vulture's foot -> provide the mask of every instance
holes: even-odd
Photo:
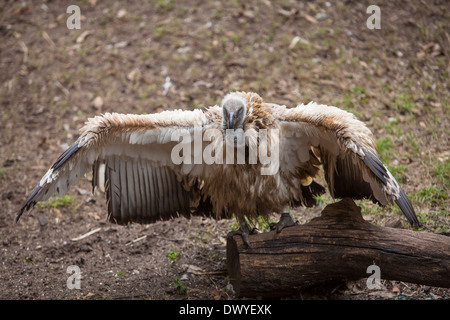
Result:
[[[294,226],[294,225],[298,224],[298,222],[294,222],[292,218],[288,212],[283,212],[285,213],[281,213],[281,215],[280,219],[278,223],[271,223],[270,226],[271,230],[275,230],[278,234],[283,229],[286,227]]]
[[[246,244],[248,248],[250,248],[249,237],[250,234],[252,234],[256,233],[256,228],[251,228],[246,222],[242,222],[239,229],[235,231],[232,231],[228,232],[227,237],[227,239],[234,236],[235,235],[239,235],[241,236],[244,243]]]

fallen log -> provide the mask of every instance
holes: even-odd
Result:
[[[363,219],[360,208],[350,199],[343,199],[342,201],[329,205],[323,210],[321,216],[312,220],[306,224],[285,228],[278,235],[275,231],[251,235],[249,239],[251,247],[247,248],[240,236],[230,237],[227,241],[227,265],[230,281],[238,297],[253,297],[274,298],[298,293],[306,288],[320,286],[331,282],[355,280],[371,277],[367,267],[374,265],[378,266],[381,279],[394,280],[439,287],[450,288],[450,237],[431,233],[385,227],[375,226]]]

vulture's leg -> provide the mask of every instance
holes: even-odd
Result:
[[[227,238],[233,237],[235,235],[239,235],[242,237],[243,241],[247,246],[249,249],[250,247],[249,239],[248,238],[250,234],[254,234],[256,232],[256,228],[251,228],[248,224],[248,223],[244,221],[240,224],[240,228],[239,229],[235,231],[231,231],[227,234]]]
[[[270,226],[271,230],[275,230],[278,234],[283,229],[286,227],[288,227],[296,225],[299,222],[294,222],[289,212],[289,208],[288,206],[284,208],[280,218],[279,222],[270,224]]]

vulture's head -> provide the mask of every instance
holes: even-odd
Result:
[[[234,130],[244,129],[244,124],[247,112],[247,100],[243,96],[238,93],[233,92],[226,95],[223,100],[222,103],[223,114],[222,123],[223,130],[231,129]]]

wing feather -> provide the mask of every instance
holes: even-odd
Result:
[[[139,210],[137,214],[137,222],[141,222],[145,219],[146,213],[147,202],[146,199],[148,195],[145,184],[145,180],[143,166],[142,161],[140,158],[136,167],[136,174],[138,181],[138,185],[137,190],[140,190],[139,191],[136,196],[139,200]]]
[[[370,130],[352,114],[338,108],[311,103],[307,105],[302,105],[289,109],[283,106],[273,106],[273,110],[281,120],[281,126],[285,134],[283,139],[281,152],[295,145],[296,153],[289,152],[297,157],[281,157],[281,170],[304,166],[306,155],[311,158],[309,151],[311,147],[317,147],[320,151],[320,159],[323,165],[325,176],[331,195],[338,198],[349,197],[356,199],[368,198],[385,205],[395,201],[411,224],[418,227],[419,223],[413,208],[407,197],[394,178],[378,157],[377,148]]]
[[[387,170],[382,163],[381,160],[370,151],[365,151],[364,154],[363,160],[364,162],[373,173],[380,179],[383,184],[387,184],[387,178],[389,178],[387,171]]]
[[[173,207],[173,203],[174,199],[173,198],[171,182],[171,178],[167,171],[166,167],[163,167],[161,171],[162,171],[162,175],[164,179],[164,184],[165,190],[164,194],[165,206],[165,210],[174,214],[176,213]]]
[[[129,203],[127,185],[127,165],[126,161],[120,161],[119,159],[119,165],[120,185],[119,183],[120,190],[121,206],[120,217],[118,217],[118,221],[121,223],[128,220],[128,213]]]
[[[158,210],[160,212],[165,212],[164,199],[164,192],[165,194],[164,186],[162,182],[161,173],[161,168],[157,167],[154,167],[155,177],[156,175],[155,183],[156,181],[157,196]]]
[[[168,219],[180,213],[190,215],[190,203],[193,185],[186,185],[181,183],[189,172],[183,174],[182,165],[175,165],[171,158],[171,151],[178,141],[172,141],[172,133],[182,130],[193,134],[195,128],[203,128],[208,125],[216,123],[215,119],[208,118],[207,114],[201,110],[186,111],[176,110],[148,115],[129,115],[110,113],[90,119],[80,131],[80,138],[60,155],[30,194],[19,211],[16,220],[25,212],[31,210],[37,202],[47,200],[56,193],[60,195],[66,192],[69,186],[78,183],[79,179],[92,169],[93,173],[92,186],[105,190],[109,220],[121,224],[132,222],[153,222],[159,219]],[[199,167],[195,174],[203,175],[203,168]],[[192,176],[187,180],[195,181]]]
[[[131,178],[131,183],[129,186],[128,191],[128,195],[131,200],[131,205],[129,210],[130,214],[130,221],[138,221],[137,216],[138,214],[139,216],[140,207],[139,209],[140,204],[138,200],[138,194],[142,192],[139,188],[138,181],[136,175],[136,168],[137,164],[136,161],[130,160],[129,163],[130,170],[129,171]]]
[[[156,187],[156,180],[155,171],[152,165],[151,167],[148,167],[150,189],[151,191],[151,195],[152,195],[150,199],[151,207],[150,216],[151,214],[151,219],[156,219],[157,212],[159,212],[158,203],[158,201],[157,203],[159,197],[158,193],[158,189]]]
[[[150,194],[151,196],[149,180],[148,166],[146,165],[142,162],[140,167],[142,180],[141,178],[143,187],[141,187],[143,191],[142,195],[144,203],[143,207],[142,222],[150,219],[151,213],[151,201]]]

